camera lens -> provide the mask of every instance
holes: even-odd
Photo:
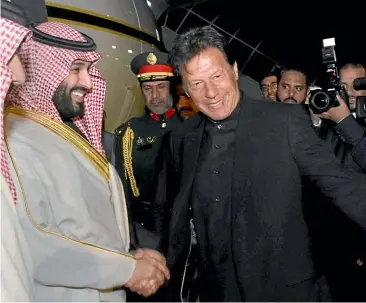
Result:
[[[310,101],[313,107],[319,110],[323,110],[326,109],[329,105],[330,100],[329,99],[328,95],[324,92],[320,91],[317,92],[313,94],[315,95],[312,96]]]

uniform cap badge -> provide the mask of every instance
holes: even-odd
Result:
[[[152,53],[149,53],[146,59],[147,63],[149,63],[151,65],[155,65],[157,61],[157,57]]]

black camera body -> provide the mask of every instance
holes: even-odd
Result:
[[[366,96],[358,96],[356,99],[356,117],[359,118],[366,118]],[[366,90],[366,77],[361,77],[363,78],[358,78],[354,80],[353,86],[355,90]]]
[[[343,86],[339,85],[339,74],[338,69],[336,65],[337,62],[335,50],[335,38],[323,39],[322,57],[322,61],[325,66],[326,70],[327,82],[327,87],[323,90],[318,90],[311,93],[309,100],[309,106],[315,114],[320,114],[327,111],[332,107],[340,106],[336,96],[339,95],[348,103],[348,99],[346,90]]]
[[[356,118],[366,118],[366,96],[360,96],[356,98]]]

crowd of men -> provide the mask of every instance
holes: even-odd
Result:
[[[365,301],[364,287],[366,279],[366,138],[364,122],[353,115],[358,96],[366,96],[366,91],[354,91],[353,79],[365,76],[365,68],[359,64],[347,64],[340,69],[340,80],[346,89],[350,102],[338,97],[339,105],[320,115],[313,114],[307,105],[310,86],[305,74],[299,70],[291,69],[264,78],[261,84],[264,100],[253,100],[239,88],[237,64],[225,38],[210,26],[196,27],[178,35],[169,54],[153,52],[139,54],[131,61],[131,69],[138,79],[145,102],[145,115],[127,121],[111,136],[103,130],[105,90],[109,87],[95,66],[101,57],[92,38],[62,23],[52,21],[30,26],[25,13],[10,1],[2,0],[1,23],[1,153],[2,301],[228,301]]]
[[[261,89],[264,99],[281,103],[298,104],[306,107],[309,112],[312,122],[311,126],[329,150],[329,154],[334,154],[342,165],[351,170],[366,175],[366,122],[364,117],[358,117],[356,111],[357,102],[366,97],[366,90],[356,90],[353,84],[356,79],[366,77],[365,67],[360,63],[346,63],[339,67],[339,84],[344,87],[347,93],[346,99],[336,97],[339,104],[320,114],[314,114],[309,106],[313,93],[319,91],[320,87],[311,84],[304,70],[290,69],[277,73],[268,74],[261,81]],[[331,201],[311,184],[305,180],[303,194],[303,201],[317,201],[318,205],[316,209],[312,209],[312,222],[309,227],[312,236],[314,257],[318,267],[327,277],[332,296],[337,301],[365,301],[365,295],[362,286],[366,280],[366,271],[364,265],[366,253],[366,235],[364,229],[358,224],[351,220],[341,211],[332,205]]]

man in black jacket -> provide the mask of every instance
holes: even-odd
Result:
[[[168,262],[172,274],[168,289],[172,295],[171,300],[180,300],[186,296],[187,266],[191,261],[189,257],[194,250],[198,250],[199,292],[200,301],[310,301],[329,300],[327,285],[323,276],[314,270],[307,226],[304,217],[307,205],[302,204],[302,188],[301,177],[306,176],[315,184],[340,208],[353,220],[366,228],[366,177],[344,169],[312,130],[309,116],[302,106],[252,100],[239,90],[237,65],[228,51],[228,45],[223,36],[209,26],[192,29],[178,36],[170,54],[170,62],[182,78],[185,90],[196,104],[201,113],[188,120],[181,129],[172,132],[170,146],[170,162],[162,173],[158,194],[159,204],[171,202],[169,235],[164,243]],[[164,184],[167,180],[171,181],[165,189]]]
[[[323,213],[309,222],[314,245],[314,255],[317,265],[327,276],[333,301],[366,301],[366,293],[364,289],[366,278],[366,268],[363,264],[366,260],[366,231],[358,224],[346,216],[341,209],[336,207],[316,188],[310,185],[305,193],[305,197],[312,201],[317,212]],[[355,118],[356,98],[360,96],[366,96],[366,90],[354,90],[353,83],[356,78],[365,77],[365,68],[360,64],[347,63],[340,68],[340,84],[344,86],[349,97],[349,104],[339,97],[340,105],[332,108],[320,115],[322,119],[320,125],[315,128],[318,134],[326,143],[329,147],[329,152],[334,154],[345,167],[361,173],[366,174],[366,130],[361,120]],[[324,216],[327,216],[327,220],[323,220]]]
[[[347,166],[351,167],[356,170],[366,173],[366,140],[365,121],[360,119],[357,122],[355,115],[356,103],[357,97],[366,97],[366,90],[355,90],[353,86],[353,82],[356,78],[365,77],[366,73],[365,68],[360,64],[347,63],[340,68],[340,84],[344,86],[349,97],[349,105],[343,99],[339,98],[340,105],[329,109],[328,111],[320,115],[321,118],[328,120],[323,122],[322,128],[319,132],[322,137],[331,144],[331,148],[339,159]],[[339,140],[331,139],[332,136]]]

